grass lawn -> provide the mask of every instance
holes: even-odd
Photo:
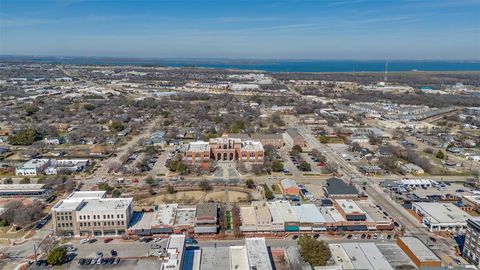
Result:
[[[282,194],[282,193],[278,185],[279,184],[273,184],[271,187],[274,194]]]
[[[230,230],[231,230],[231,215],[230,211],[226,211],[226,215],[227,229]]]

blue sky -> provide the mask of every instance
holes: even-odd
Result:
[[[480,60],[480,0],[317,0],[238,1],[232,0],[215,1],[185,0],[168,1],[164,0],[0,0],[0,54],[87,56],[151,57],[160,58],[298,58],[333,59],[459,59]]]

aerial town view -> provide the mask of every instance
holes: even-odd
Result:
[[[0,0],[0,269],[128,269],[193,270],[337,270],[480,269],[480,257],[480,3],[476,1],[237,1],[227,2],[215,1],[22,1]],[[397,12],[384,17],[369,18],[372,8],[380,12]],[[388,28],[399,32],[375,41]],[[353,34],[359,44],[346,46]],[[397,40],[408,36],[413,45]],[[332,36],[320,41],[313,35]],[[328,25],[330,18],[339,25]]]

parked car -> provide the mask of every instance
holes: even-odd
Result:
[[[83,244],[91,242],[90,241],[90,239],[82,239],[81,241],[80,239],[80,244]]]
[[[192,238],[187,238],[186,240],[186,244],[193,245],[198,244],[198,241]]]
[[[104,243],[108,243],[112,241],[114,239],[112,238],[105,238],[104,241]]]

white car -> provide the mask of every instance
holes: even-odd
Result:
[[[156,238],[155,237],[154,242],[159,242],[163,239],[160,237]]]
[[[82,239],[81,241],[80,239],[80,244],[83,244],[91,242],[90,241],[90,239]]]

